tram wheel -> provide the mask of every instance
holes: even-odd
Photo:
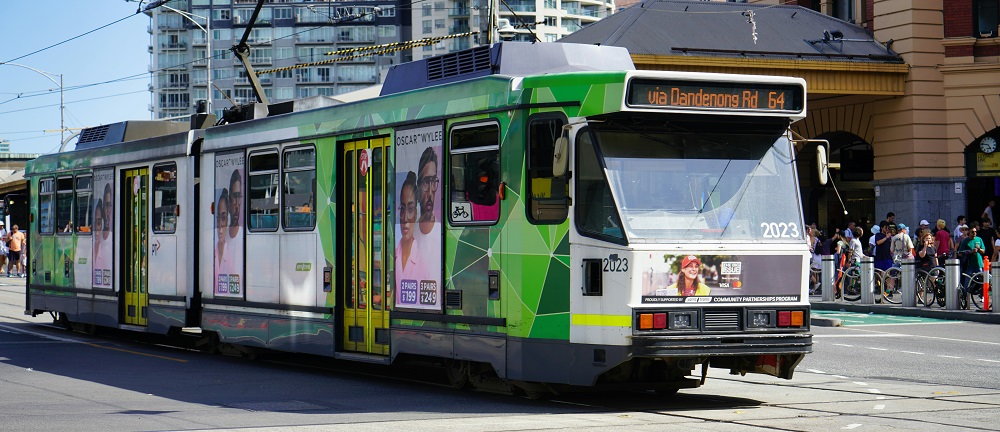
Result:
[[[448,360],[445,365],[445,370],[447,379],[450,386],[457,389],[462,389],[469,385],[470,379],[470,367],[468,361],[460,360]]]

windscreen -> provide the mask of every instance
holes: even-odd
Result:
[[[804,237],[792,147],[783,129],[772,129],[766,132],[740,133],[740,127],[716,124],[710,127],[669,131],[616,129],[593,126],[589,139],[581,140],[580,145],[587,145],[586,141],[596,142],[610,190],[619,214],[621,228],[629,243],[678,240],[799,241]],[[595,176],[580,172],[583,178]]]

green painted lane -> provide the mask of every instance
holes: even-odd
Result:
[[[843,326],[883,325],[902,324],[916,324],[937,323],[949,321],[934,318],[918,317],[901,316],[878,314],[872,314],[838,311],[811,310],[811,314],[815,317],[840,319]]]

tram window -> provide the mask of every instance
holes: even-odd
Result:
[[[56,222],[55,226],[59,229],[58,233],[67,234],[74,233],[72,213],[74,192],[73,185],[73,177],[66,177],[64,178],[59,178],[56,183],[57,188],[56,193]]]
[[[53,206],[54,196],[54,179],[50,178],[40,179],[39,186],[39,232],[46,234],[50,234],[54,232],[54,210]]]
[[[80,234],[90,234],[92,231],[90,204],[92,203],[93,189],[93,177],[90,175],[81,175],[76,178],[76,186],[75,190],[76,200],[74,208],[74,224],[76,232]]]
[[[284,176],[283,217],[283,225],[286,230],[312,230],[315,226],[316,212],[315,205],[316,201],[315,192],[315,148],[299,148],[286,151],[283,158]]]
[[[541,224],[557,224],[563,222],[567,216],[569,201],[567,197],[568,175],[554,176],[552,167],[555,142],[561,133],[565,120],[561,118],[538,118],[529,122],[528,129],[527,150],[527,188],[530,204],[526,209],[528,218],[531,222]]]
[[[278,192],[279,180],[279,156],[275,151],[266,153],[250,153],[248,160],[249,171],[248,178],[248,188],[246,192],[249,198],[248,211],[248,224],[250,231],[277,231],[278,222],[279,196]]]
[[[584,235],[621,243],[625,242],[624,232],[612,195],[605,178],[603,169],[598,159],[590,131],[585,131],[579,135],[577,150],[576,190],[577,192],[575,214],[577,230]]]
[[[449,216],[452,224],[495,223],[499,218],[500,208],[498,196],[500,184],[499,145],[500,136],[498,124],[489,124],[470,127],[457,127],[451,132],[450,198]],[[418,183],[422,188],[427,179],[418,179]]]
[[[175,163],[154,166],[153,171],[153,229],[154,233],[172,233],[176,231],[177,215],[177,167]]]

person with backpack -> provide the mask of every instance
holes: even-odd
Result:
[[[958,256],[961,262],[961,268],[963,273],[970,274],[981,272],[983,268],[983,263],[982,254],[985,253],[985,246],[981,238],[977,236],[979,226],[979,222],[973,221],[966,232],[966,236],[960,242],[957,250]]]

